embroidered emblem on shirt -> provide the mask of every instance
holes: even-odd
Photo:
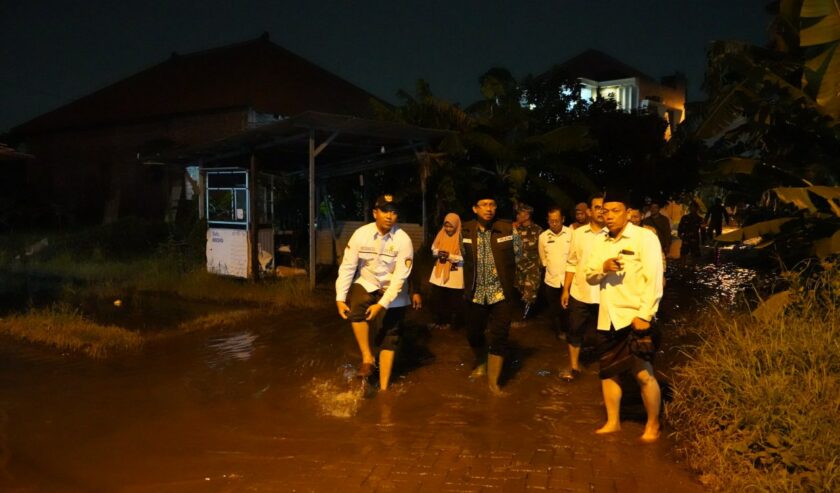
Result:
[[[497,241],[497,243],[505,242],[514,240],[512,235],[508,235],[508,236],[498,238]]]

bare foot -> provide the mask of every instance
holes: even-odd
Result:
[[[596,434],[607,434],[617,432],[621,430],[620,423],[612,424],[608,422],[600,428],[595,431]]]
[[[475,368],[471,373],[469,379],[476,379],[487,375],[487,363],[482,363]]]
[[[489,384],[489,388],[492,394],[497,397],[504,397],[508,395],[508,393],[501,390],[501,388],[496,384]]]
[[[658,426],[654,427],[648,427],[646,426],[645,430],[642,436],[641,435],[641,440],[646,443],[651,443],[657,441],[660,436],[660,431]]]

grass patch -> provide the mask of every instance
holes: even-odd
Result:
[[[775,317],[763,320],[749,315],[729,316],[718,314],[700,328],[703,338],[686,363],[676,370],[674,381],[675,398],[668,408],[668,415],[678,430],[675,434],[691,466],[701,474],[701,481],[713,491],[840,491],[840,328],[837,304],[840,299],[840,270],[835,264],[825,264],[821,272],[806,279],[791,274],[791,303]]]
[[[33,310],[25,314],[13,315],[0,319],[0,333],[23,341],[51,346],[64,351],[78,352],[94,358],[102,358],[114,352],[137,349],[142,345],[142,337],[135,333],[113,325],[101,325],[87,319],[76,310],[64,303],[43,309]]]
[[[21,235],[0,237],[0,268],[11,272],[29,275],[60,278],[73,285],[72,290],[103,298],[118,297],[129,291],[149,291],[170,293],[181,298],[226,303],[240,302],[281,307],[310,307],[317,304],[304,277],[267,279],[257,283],[214,275],[206,272],[204,253],[206,224],[202,222],[176,227],[127,218],[111,225],[95,227],[73,233],[54,233],[50,235]],[[47,238],[49,246],[31,256],[21,256],[21,252],[36,238]]]

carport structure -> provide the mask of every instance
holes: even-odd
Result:
[[[315,287],[317,185],[325,179],[398,165],[416,165],[420,179],[422,198],[422,221],[424,236],[428,228],[426,210],[426,180],[430,163],[430,146],[448,136],[452,132],[414,126],[396,122],[372,120],[350,116],[309,111],[257,127],[221,140],[187,148],[175,149],[140,157],[144,163],[189,166],[198,165],[201,169],[235,165],[248,168],[252,177],[261,172],[303,173],[308,179],[309,287]],[[251,214],[251,271],[257,272],[257,239],[256,214]],[[250,209],[255,211],[256,190],[251,189]],[[203,210],[203,196],[199,194],[199,211]],[[256,187],[256,180],[250,180],[251,187]]]

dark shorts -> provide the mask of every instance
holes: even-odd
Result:
[[[352,284],[347,297],[347,303],[350,309],[349,321],[354,322],[368,322],[371,329],[369,333],[372,337],[372,344],[381,349],[394,351],[398,346],[406,307],[393,307],[381,312],[375,320],[366,321],[366,310],[372,305],[378,302],[382,295],[380,291],[369,293],[359,284]]]
[[[585,303],[575,299],[570,295],[568,307],[568,332],[567,339],[568,343],[574,346],[581,346],[586,333],[595,329],[597,325],[598,313],[599,305],[594,303]]]
[[[633,342],[634,329],[630,326],[617,330],[613,327],[609,330],[597,330],[597,353],[599,357],[599,377],[603,379],[614,378],[625,372],[631,371],[638,372],[646,361],[652,363],[655,351],[642,357],[634,353]],[[644,333],[652,338],[654,349],[659,347],[661,333],[653,326]]]

